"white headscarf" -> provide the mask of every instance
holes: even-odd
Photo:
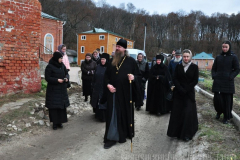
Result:
[[[190,61],[187,63],[186,64],[183,60],[182,63],[182,64],[184,68],[185,74],[191,64],[192,62],[191,63],[192,58],[192,54],[191,50],[187,49],[184,50],[183,51],[183,55],[185,53],[189,53],[190,55]]]

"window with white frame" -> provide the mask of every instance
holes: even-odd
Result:
[[[118,42],[118,38],[116,36],[115,41]]]
[[[196,61],[195,64],[198,65],[198,61]]]
[[[205,66],[208,66],[208,62],[207,60]]]
[[[132,45],[132,42],[130,42],[130,45]]]
[[[86,40],[86,35],[82,35],[81,38],[81,40]]]
[[[105,38],[105,36],[103,35],[99,35],[99,40],[104,40]]]
[[[100,49],[100,53],[104,53],[104,46],[101,46]]]
[[[128,46],[129,45],[129,41],[127,41]]]
[[[54,48],[54,38],[52,34],[48,33],[47,33],[44,38],[44,47],[45,45],[44,49],[44,53],[47,54],[51,54],[53,52]]]
[[[84,53],[85,51],[85,47],[83,46],[81,46],[81,53]]]

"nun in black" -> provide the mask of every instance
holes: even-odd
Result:
[[[63,55],[59,52],[54,52],[53,56],[50,60],[45,70],[45,78],[48,83],[47,85],[45,106],[49,109],[49,114],[50,122],[53,122],[53,129],[55,130],[58,128],[63,128],[63,127],[62,123],[66,123],[68,121],[67,118],[67,113],[66,108],[70,105],[67,90],[67,83],[69,80],[69,75],[67,70],[65,66],[62,62]]]
[[[149,75],[148,84],[147,95],[148,99],[147,97],[146,111],[159,115],[166,113],[168,113],[170,108],[169,109],[167,101],[165,97],[166,97],[167,92],[170,88],[171,87],[169,83],[171,81],[171,77],[169,72],[168,67],[163,64],[164,57],[161,55],[157,55],[156,58],[156,63],[151,69]]]
[[[177,64],[174,75],[173,81],[175,85],[173,96],[173,107],[171,111],[170,119],[167,134],[170,137],[176,137],[185,141],[187,141],[191,140],[193,136],[194,136],[198,129],[198,122],[196,105],[195,96],[195,92],[194,87],[198,82],[198,77],[199,73],[198,66],[195,64],[191,62],[191,60],[192,54],[190,50],[186,49],[187,50],[183,50],[183,60],[181,64]]]
[[[106,120],[105,114],[107,105],[106,102],[103,104],[99,103],[101,98],[102,98],[103,94],[103,89],[104,77],[107,66],[109,59],[109,54],[105,53],[103,53],[100,57],[100,64],[97,65],[94,76],[93,77],[92,85],[93,89],[91,102],[90,102],[93,108],[93,110],[95,113],[95,117],[100,120],[100,121],[105,122]]]
[[[217,113],[216,118],[217,119],[219,119],[221,114],[225,115],[224,116],[223,123],[227,125],[228,121],[232,118],[232,116],[233,96],[234,92],[235,94],[234,78],[238,75],[239,71],[239,64],[237,56],[233,53],[231,51],[231,43],[228,41],[226,41],[222,43],[222,53],[218,56],[216,58],[213,65],[212,70],[212,77],[213,81],[212,92],[214,92],[214,106]]]

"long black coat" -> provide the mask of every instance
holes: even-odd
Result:
[[[106,65],[104,66],[100,64],[96,67],[95,75],[94,73],[92,84],[93,90],[92,95],[91,104],[93,108],[96,108],[103,94],[104,77],[107,65],[106,67]],[[105,105],[100,104],[100,109],[106,109],[106,102]]]
[[[60,64],[51,59],[45,70],[45,78],[48,83],[47,85],[46,96],[45,106],[50,109],[63,109],[69,106],[70,105],[68,97],[67,88],[67,82],[60,83],[59,84],[58,79],[62,79],[67,78],[69,81],[69,77],[68,72],[64,64],[62,63]]]
[[[170,88],[171,87],[169,83],[171,81],[171,77],[168,69],[166,65],[162,64],[163,65],[159,65],[155,64],[151,69],[150,71],[148,83],[147,97],[146,111],[149,111],[153,113],[159,113],[163,114],[169,112],[170,109],[167,102],[166,97],[167,92]],[[157,80],[157,76],[159,77]]]
[[[186,73],[184,72],[184,68],[182,64],[178,64],[176,67],[173,80],[175,85],[173,97],[173,107],[171,113],[169,124],[168,128],[167,135],[171,137],[177,137],[183,139],[187,137],[191,139],[197,131],[198,129],[198,122],[196,104],[195,97],[195,93],[194,86],[198,83],[198,79],[199,73],[198,66],[192,63],[189,67]]]
[[[106,122],[106,128],[105,132],[104,141],[105,143],[107,140],[107,136],[112,116],[113,106],[113,93],[112,93],[106,88],[107,84],[111,84],[112,85],[116,88],[115,99],[115,105],[117,117],[117,123],[119,135],[119,142],[121,143],[125,142],[127,137],[132,137],[134,134],[134,111],[133,106],[130,106],[130,85],[127,74],[133,74],[135,78],[133,82],[132,83],[133,97],[133,101],[135,101],[136,105],[141,106],[142,104],[141,93],[140,91],[141,89],[139,79],[141,80],[141,75],[135,60],[131,57],[126,57],[119,70],[118,74],[116,74],[117,70],[115,66],[112,66],[110,62],[105,73],[105,92],[107,95],[107,97],[104,96],[101,100],[101,104],[105,102],[105,98],[107,99]],[[132,129],[130,126],[131,122],[133,125]]]
[[[214,80],[212,88],[212,91],[215,92],[228,93],[233,94],[235,93],[234,78],[238,75],[239,71],[239,64],[237,56],[235,54],[231,53],[232,54],[222,54],[216,57],[212,69],[212,77]]]
[[[94,72],[96,68],[97,65],[96,62],[95,62],[92,60],[91,59],[88,63],[85,59],[84,63],[83,61],[81,65],[82,77],[81,76],[82,80],[89,80],[91,83],[93,76],[93,74],[91,72],[92,71]],[[90,74],[88,74],[88,73],[90,70]]]

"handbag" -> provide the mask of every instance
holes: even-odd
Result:
[[[173,92],[174,91],[170,90],[169,91],[166,95],[165,97],[168,101],[172,101],[173,93]]]
[[[69,80],[67,83],[67,88],[70,88],[71,86],[71,84]]]

